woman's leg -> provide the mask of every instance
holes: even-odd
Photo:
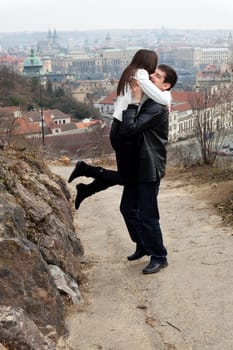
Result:
[[[103,167],[98,167],[89,165],[83,161],[79,161],[76,165],[68,180],[68,183],[72,182],[74,179],[81,176],[92,177],[106,183],[111,186],[116,185],[124,185],[124,181],[120,174],[116,171],[102,168]]]
[[[77,192],[77,194],[75,200],[75,209],[79,209],[79,207],[83,200],[96,193],[104,190],[114,185],[112,185],[106,182],[103,182],[99,180],[95,179],[94,181],[89,184],[85,184],[81,183],[76,186]]]

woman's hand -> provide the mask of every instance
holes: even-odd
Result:
[[[138,82],[135,78],[132,78],[129,83],[131,89],[132,97],[132,103],[135,104],[139,104],[142,98],[143,94],[143,92]]]

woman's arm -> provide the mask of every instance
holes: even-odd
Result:
[[[150,98],[154,100],[154,101],[163,105],[166,105],[170,107],[171,101],[171,93],[168,91],[162,91],[150,81],[148,72],[144,69],[138,69],[135,75],[135,77],[138,81],[144,93]]]

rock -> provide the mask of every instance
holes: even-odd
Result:
[[[83,301],[82,300],[81,294],[77,283],[73,278],[66,274],[59,267],[55,265],[49,265],[49,268],[52,276],[58,289],[62,291],[70,297],[74,304],[78,304]]]
[[[60,337],[57,342],[56,346],[56,350],[76,350],[74,349],[73,349],[68,345],[64,339],[65,338]]]
[[[9,237],[24,237],[37,244],[45,260],[50,264],[57,265],[70,275],[75,279],[80,280],[81,278],[80,258],[83,254],[83,249],[80,241],[77,236],[73,223],[73,215],[69,201],[70,196],[63,180],[57,176],[52,174],[49,169],[41,162],[31,157],[26,157],[24,153],[12,152],[8,154],[4,153],[0,153],[0,189],[2,189],[0,199],[0,218],[3,217],[3,222],[0,226],[0,236]]]
[[[0,237],[17,237],[21,238],[25,237],[26,225],[25,227],[26,223],[24,216],[25,212],[24,212],[23,208],[14,201],[12,201],[11,195],[9,195],[6,191],[4,192],[5,189],[1,189],[0,196]]]
[[[0,306],[0,338],[9,349],[26,350],[56,350],[56,343],[47,337],[42,334],[39,329],[36,325],[25,313],[22,308],[14,307]]]
[[[0,292],[0,305],[4,305],[21,307],[34,322],[43,330],[48,324],[55,328],[57,334],[63,334],[65,331],[63,306],[62,301],[48,267],[37,247],[32,243],[26,240],[13,239],[0,239],[0,283],[1,287]]]
[[[83,256],[83,249],[73,224],[73,213],[70,203],[70,195],[65,183],[60,177],[53,175],[43,161],[36,155],[25,150],[18,152],[14,149],[10,148],[0,152],[0,279],[0,303],[1,307],[21,308],[25,314],[44,336],[48,337],[55,343],[66,333],[63,300],[59,292],[63,295],[62,289],[69,294],[72,301],[76,303],[81,298],[78,286],[83,277],[80,262]],[[58,282],[56,276],[51,274],[49,265],[54,265],[53,271],[59,271],[59,277]],[[35,350],[42,349],[39,345]]]
[[[0,343],[0,350],[7,350],[7,349],[4,345]]]

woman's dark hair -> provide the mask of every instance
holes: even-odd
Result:
[[[123,72],[119,81],[117,89],[117,95],[123,95],[124,93],[125,87],[130,80],[135,74],[137,69],[145,69],[150,75],[154,72],[157,65],[157,62],[158,58],[156,52],[151,50],[146,49],[142,49],[138,51],[137,51],[133,58],[131,62],[126,68]]]

